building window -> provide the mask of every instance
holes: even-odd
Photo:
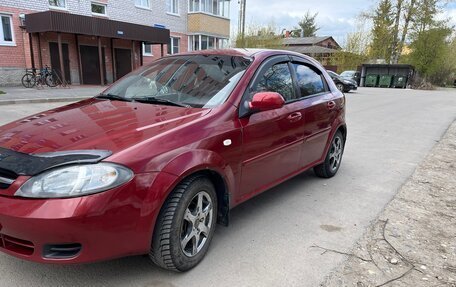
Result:
[[[228,47],[228,39],[224,38],[219,38],[206,35],[193,35],[189,36],[189,49],[195,51],[199,50],[214,49],[223,49]]]
[[[152,45],[150,44],[143,44],[143,55],[146,56],[153,56],[152,47]]]
[[[66,0],[49,0],[49,4],[51,7],[60,8],[66,9]]]
[[[145,8],[149,9],[150,8],[150,4],[149,0],[135,0],[135,5],[138,7]]]
[[[223,17],[228,18],[230,17],[230,0],[189,0],[189,12],[202,12],[214,15]]]
[[[0,45],[15,45],[14,41],[12,25],[12,17],[9,15],[4,15],[0,14],[1,21],[0,34]]]
[[[106,4],[96,3],[92,2],[91,4],[91,8],[92,14],[97,15],[101,15],[106,16],[107,14],[107,6]]]
[[[166,0],[166,12],[174,14],[178,14],[179,13],[178,8],[178,0]]]
[[[168,54],[175,54],[179,53],[180,49],[180,38],[175,37],[171,37],[170,39],[170,43],[168,45]]]

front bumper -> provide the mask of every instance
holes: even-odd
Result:
[[[82,197],[65,199],[29,199],[0,195],[0,250],[11,255],[31,261],[49,263],[85,263],[138,254],[144,254],[149,251],[151,238],[151,222],[156,219],[157,210],[150,208],[145,212],[142,204],[147,193],[144,183],[153,181],[150,175],[136,175],[131,181],[120,187],[101,193]]]

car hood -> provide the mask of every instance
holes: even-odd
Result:
[[[356,84],[356,81],[349,77],[341,77],[341,79],[349,82],[352,84]]]
[[[22,119],[0,127],[0,146],[16,151],[26,153],[38,153],[59,151],[96,149],[109,150],[115,153],[136,144],[197,120],[210,112],[210,109],[187,108],[131,102],[115,101],[95,99],[91,99],[44,112]]]

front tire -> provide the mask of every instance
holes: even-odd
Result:
[[[161,210],[154,231],[151,249],[149,255],[153,262],[157,265],[165,269],[179,272],[188,270],[196,266],[204,257],[208,249],[214,233],[217,217],[217,198],[215,189],[211,181],[203,176],[192,176],[179,184],[169,196]]]
[[[36,80],[35,75],[34,75],[30,73],[26,73],[22,78],[21,80],[22,84],[25,88],[33,88],[35,86],[36,82]]]
[[[344,88],[345,89],[343,84],[341,83],[337,83],[336,86],[339,91],[344,92]]]
[[[326,178],[330,178],[334,176],[337,172],[340,166],[342,158],[345,145],[344,137],[340,131],[337,131],[332,140],[329,148],[327,154],[323,163],[319,165],[314,167],[314,173],[319,177]]]

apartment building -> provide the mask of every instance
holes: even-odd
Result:
[[[163,55],[196,50],[223,48],[227,46],[230,32],[230,0],[73,0],[0,0],[0,85],[18,85],[26,68],[40,68],[49,66],[59,73],[61,78],[72,84],[86,84],[103,85],[113,82],[132,70]]]

